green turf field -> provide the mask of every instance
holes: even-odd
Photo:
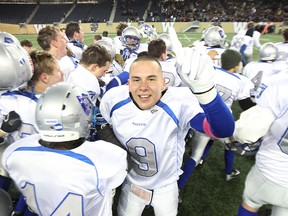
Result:
[[[179,216],[236,216],[239,205],[241,202],[245,178],[250,168],[254,163],[254,158],[237,156],[235,159],[234,168],[239,169],[241,173],[237,178],[227,182],[225,181],[224,166],[224,155],[223,146],[216,142],[212,147],[209,155],[207,159],[201,167],[196,169],[181,194],[182,202],[179,206]],[[183,45],[186,46],[190,45],[195,40],[199,39],[202,35],[199,33],[179,33],[178,36]],[[268,42],[279,42],[283,40],[281,35],[275,34],[268,34],[261,37],[261,44]],[[27,38],[31,39],[34,46],[39,48],[36,40],[37,36],[35,35],[16,35],[19,40]],[[93,41],[94,34],[85,34],[85,44],[90,45]],[[238,118],[241,110],[236,102],[233,106],[233,111],[236,119]],[[146,208],[143,214],[145,216],[154,216],[152,208]],[[271,207],[267,206],[262,208],[261,209],[259,215],[263,216],[266,215],[265,211]],[[258,60],[258,49],[254,49],[254,60]],[[227,34],[227,42],[231,41],[233,34]],[[184,159],[187,159],[189,147],[185,155]],[[111,37],[116,36],[111,34]]]

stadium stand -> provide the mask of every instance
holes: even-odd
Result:
[[[0,23],[7,23],[14,24],[25,23],[27,19],[33,11],[37,5],[38,4],[33,3],[29,4],[15,4],[9,3],[11,4],[0,4]],[[21,13],[18,12],[21,11]]]
[[[214,0],[216,1],[205,0],[144,0],[72,0],[0,0],[0,22],[15,24],[19,23],[34,24],[44,24],[57,22],[66,23],[70,21],[93,22],[104,22],[108,21],[112,22],[131,21],[162,22],[166,21],[187,22],[195,21],[206,22],[229,22],[236,21],[247,22],[251,20],[255,22],[284,22],[288,20],[288,5],[281,1],[261,0],[263,1],[252,0],[248,1],[226,0]]]
[[[99,3],[78,3],[75,8],[67,17],[64,21],[64,23],[71,21],[77,21],[81,20],[81,22],[85,23],[90,22],[104,22],[108,21],[111,13],[112,8],[111,1],[103,1]]]
[[[50,24],[56,22],[60,22],[63,17],[69,10],[73,5],[71,4],[40,4],[40,6],[33,17],[30,21],[29,23],[32,24]]]

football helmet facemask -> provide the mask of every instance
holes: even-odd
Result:
[[[39,128],[41,137],[44,141],[53,142],[59,142],[76,140],[80,138],[87,138],[89,134],[93,109],[93,104],[89,96],[88,92],[76,85],[71,83],[66,83],[62,82],[53,85],[45,90],[45,91],[41,96],[37,104],[36,111],[36,121]]]
[[[132,26],[129,26],[125,28],[122,33],[122,37],[124,45],[132,51],[134,51],[138,49],[140,45],[140,43],[141,35],[137,28]]]

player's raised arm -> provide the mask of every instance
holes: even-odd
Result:
[[[230,111],[226,105],[222,100],[215,87],[214,80],[214,76],[215,70],[211,58],[206,54],[199,53],[199,52],[192,48],[183,48],[175,32],[174,28],[170,28],[169,33],[172,43],[172,48],[176,55],[177,63],[179,66],[179,70],[178,72],[182,80],[191,90],[198,100],[205,113],[203,124],[199,128],[199,122],[194,120],[191,121],[191,126],[198,130],[207,134],[213,137],[228,137],[232,135],[234,130],[235,124],[233,116]]]

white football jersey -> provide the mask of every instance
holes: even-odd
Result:
[[[215,66],[220,66],[221,68],[221,56],[222,54],[225,50],[225,48],[220,48],[206,47],[206,50],[205,51],[207,55],[209,51],[214,50],[219,54],[215,57],[218,59],[213,60],[213,62]]]
[[[80,146],[74,149],[68,150],[60,150],[52,149],[41,146],[38,142],[41,138],[38,133],[20,140],[10,145],[4,152],[2,161],[3,165],[15,183],[20,192],[26,197],[26,201],[29,207],[38,215],[91,215],[112,216],[112,203],[113,197],[112,190],[119,186],[125,178],[127,171],[126,151],[110,143],[103,141],[90,142],[86,141]]]
[[[115,36],[113,39],[113,44],[116,50],[116,54],[120,54],[120,52],[123,48],[123,43],[122,36]]]
[[[274,74],[281,72],[284,68],[285,70],[285,63],[280,61],[270,62],[257,62],[253,61],[249,63],[243,68],[243,75],[247,77],[253,82],[255,90],[263,80],[265,77],[269,77]]]
[[[258,91],[258,95],[256,98],[256,103],[263,107],[268,108],[274,113],[275,119],[270,128],[268,132],[263,138],[263,140],[259,150],[256,155],[256,165],[261,172],[264,176],[277,184],[281,185],[288,188],[288,134],[287,130],[288,126],[288,99],[287,95],[288,89],[288,77],[286,73],[282,73],[271,76],[267,81],[259,85]]]
[[[251,96],[251,91],[253,90],[254,86],[253,84],[248,78],[236,73],[227,72],[227,71],[221,68],[216,68],[215,73],[215,86],[225,104],[231,109],[232,103],[237,100],[240,100],[248,98]]]
[[[163,74],[164,78],[165,76],[166,86],[176,86],[174,87],[180,86],[182,85],[182,81],[178,74],[176,70],[176,58],[169,58],[164,61],[159,61],[159,64],[160,62]]]
[[[110,89],[103,97],[100,104],[100,111],[104,118],[113,126],[113,130],[118,139],[131,155],[133,166],[127,177],[130,182],[147,189],[152,189],[159,188],[177,181],[179,177],[182,173],[181,168],[185,147],[185,143],[184,139],[190,127],[190,121],[194,116],[203,111],[199,104],[197,99],[191,92],[189,88],[185,87],[169,87],[160,100],[155,106],[148,110],[140,110],[133,102],[129,95],[129,91],[128,86],[121,86]]]
[[[95,103],[98,97],[100,96],[101,92],[100,86],[98,81],[97,77],[81,65],[77,65],[79,66],[72,72],[71,72],[66,81],[70,83],[73,83],[78,85],[84,89],[88,92],[93,102]]]
[[[109,70],[110,72],[111,70],[113,75],[118,75],[123,71],[123,67],[115,60],[113,60]]]
[[[254,46],[260,49],[261,45],[260,41],[261,33],[255,30],[254,29],[252,38],[253,40],[252,47]],[[241,35],[246,35],[247,30],[241,30],[236,34]]]
[[[245,35],[239,34],[235,35],[234,35],[231,42],[231,48],[235,48],[236,50],[240,51],[241,47],[244,45],[246,45],[246,47],[244,51],[244,54],[247,56],[251,56],[253,53],[254,39],[251,37],[244,34]]]
[[[62,72],[64,76],[64,81],[66,81],[70,73],[74,70],[75,70],[78,65],[78,62],[73,57],[65,56],[61,58],[60,61],[58,61],[60,68],[60,69]]]
[[[16,91],[10,91],[3,93],[0,97],[0,121],[1,123],[5,115],[6,115],[13,110],[18,113],[21,119],[22,123],[19,129],[13,132],[9,133],[7,139],[8,143],[12,143],[22,138],[33,134],[38,133],[39,130],[35,118],[35,111],[38,99],[41,94],[35,95],[26,91],[14,90]]]
[[[84,49],[86,49],[86,47],[82,49],[82,48],[79,47],[74,45],[74,44],[69,42],[68,44],[67,42],[67,46],[72,52],[75,56],[75,57],[79,62],[82,58],[82,54]]]
[[[276,60],[282,61],[286,61],[288,64],[288,42],[280,42],[275,44],[278,49],[278,59]]]

